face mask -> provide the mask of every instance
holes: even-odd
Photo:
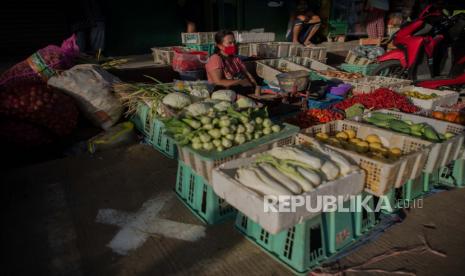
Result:
[[[234,45],[230,45],[232,46],[225,46],[223,52],[228,55],[232,55],[236,54],[237,50],[237,47]]]

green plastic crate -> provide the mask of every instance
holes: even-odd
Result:
[[[422,175],[416,179],[410,180],[401,187],[397,189],[401,189],[402,193],[402,200],[407,202],[422,197],[425,193],[425,185],[424,181],[423,172]]]
[[[326,212],[322,215],[324,226],[326,240],[327,250],[326,248],[327,253],[332,254],[344,248],[353,242],[354,242],[356,237],[355,232],[355,223],[354,214],[351,212],[341,212],[336,211],[332,212]],[[346,201],[343,206],[348,209],[351,205],[350,201]]]
[[[259,246],[267,253],[284,264],[298,274],[307,272],[338,252],[355,242],[356,238],[355,231],[355,213],[351,212],[335,212],[324,212],[317,216],[307,220],[277,234],[271,234],[262,228],[259,224],[248,218],[241,213],[238,213],[235,226],[241,232],[251,241]],[[349,208],[351,203],[348,201],[344,203],[344,208]]]
[[[446,166],[439,169],[437,176],[436,182],[435,184],[440,186],[455,187],[465,187],[465,159],[458,159]]]
[[[214,51],[215,47],[215,44],[213,43],[209,44],[202,44],[198,45],[194,44],[190,44],[184,45],[189,49],[200,51],[204,51],[208,52],[209,55],[212,55]]]
[[[355,235],[358,237],[362,236],[365,233],[375,226],[377,219],[374,212],[367,212],[367,210],[363,208],[362,210],[358,210],[354,212],[354,219]],[[371,198],[367,204],[373,211],[376,206],[374,204],[374,196],[364,192],[362,195],[361,200],[363,200],[368,196],[372,197]]]
[[[203,177],[196,174],[192,169],[183,162],[179,160],[175,191],[179,198],[190,210],[194,214],[202,221],[207,224],[217,224],[233,218],[236,216],[236,210],[215,194],[212,188]]]
[[[325,232],[321,214],[311,219],[296,225],[288,230],[284,230],[277,234],[270,234],[262,228],[257,223],[238,212],[236,220],[235,227],[247,237],[252,242],[256,244],[267,253],[288,267],[288,268],[297,273],[305,273],[322,262],[327,259]]]
[[[136,113],[132,116],[131,120],[134,124],[136,128],[144,135],[144,139],[148,144],[152,145],[155,149],[169,158],[173,159],[177,159],[177,147],[173,140],[168,138],[165,134],[165,128],[164,123],[151,115],[152,110],[147,104],[143,103],[139,103],[137,109]]]
[[[376,64],[358,65],[351,64],[345,63],[344,63],[339,67],[343,70],[347,72],[356,73],[361,73],[366,76],[370,76],[375,69],[377,68],[378,64],[374,63]]]
[[[402,194],[400,189],[392,188],[384,195],[386,201],[387,200],[390,204],[390,208],[386,208],[388,207],[384,204],[383,204],[380,211],[383,213],[388,214],[396,213],[399,209],[399,202],[402,198]],[[380,199],[380,197],[374,196],[374,201],[375,207],[377,206]]]
[[[333,35],[346,35],[348,30],[348,23],[345,21],[336,21],[330,20],[329,23],[329,33]]]

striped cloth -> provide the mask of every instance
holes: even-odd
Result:
[[[368,13],[367,20],[367,32],[369,37],[372,38],[380,38],[384,37],[385,27],[384,16],[385,12],[382,10],[377,9],[373,9]]]

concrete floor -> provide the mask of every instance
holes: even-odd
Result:
[[[233,227],[232,222],[206,227],[181,204],[172,191],[175,181],[177,163],[164,157],[147,145],[133,145],[128,147],[112,150],[94,155],[83,155],[56,160],[8,171],[1,175],[3,215],[6,225],[3,229],[2,242],[4,253],[3,275],[268,275],[290,275],[289,271],[240,235]],[[465,189],[439,193],[424,200],[424,209],[408,210],[406,219],[390,228],[374,241],[362,246],[337,262],[329,264],[316,270],[315,275],[462,275],[465,270]],[[123,255],[117,253],[110,246],[124,230],[129,220],[122,218],[143,213],[144,206],[156,199],[165,201],[152,224],[148,230],[136,229],[145,239],[137,247]],[[166,231],[166,220],[201,233],[191,240],[172,232],[176,227]],[[98,218],[105,210],[122,214],[112,225]]]

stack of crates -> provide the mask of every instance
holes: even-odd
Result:
[[[247,157],[270,149],[277,146],[290,145],[293,141],[293,137],[299,130],[299,128],[288,124],[284,124],[282,130],[277,133],[273,133],[262,137],[228,149],[221,152],[211,152],[197,151],[188,146],[182,146],[178,145],[178,157],[179,163],[175,191],[179,198],[189,210],[203,222],[207,224],[215,224],[223,222],[236,216],[236,210],[215,194],[211,185],[213,168],[214,168],[224,163],[238,158]],[[172,138],[168,136],[168,139],[172,140]]]
[[[352,208],[350,212],[342,212],[338,210],[325,212],[304,221],[276,234],[271,234],[264,229],[256,222],[239,212],[236,218],[235,227],[249,240],[295,273],[299,274],[308,272],[329,258],[340,252],[356,242],[358,238],[362,236],[375,226],[376,222],[375,213],[354,208],[353,201],[347,200],[343,205],[344,208]],[[374,210],[374,200],[372,196],[368,202],[368,206]],[[368,196],[366,193],[361,196],[364,197]]]
[[[214,41],[215,32],[198,32],[196,33],[183,33],[181,34],[182,38],[182,43],[189,49],[191,49],[199,51],[205,51],[209,53],[209,55],[212,55],[214,51],[215,45],[215,39]]]
[[[166,136],[164,124],[161,120],[152,115],[153,109],[147,103],[143,102],[139,102],[136,111],[130,120],[133,122],[137,130],[138,130],[144,135],[144,139],[147,144],[151,145],[155,149],[167,157],[171,159],[177,159],[177,148],[175,143]]]

